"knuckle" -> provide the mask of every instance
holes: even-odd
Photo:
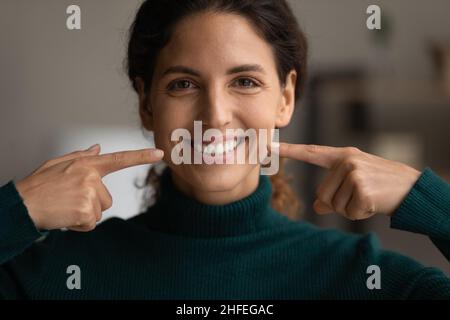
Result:
[[[81,204],[79,208],[77,213],[78,215],[78,220],[79,224],[85,224],[90,222],[92,218],[93,212],[93,208],[90,202],[88,203]]]
[[[85,154],[81,151],[74,151],[72,152],[67,154],[66,156],[70,157],[70,158],[75,160],[84,155]]]
[[[77,170],[77,166],[75,164],[73,160],[71,160],[67,166],[63,169],[63,172],[66,174],[71,174],[75,171]]]
[[[347,147],[345,148],[346,150],[345,149],[346,153],[347,153],[351,155],[358,154],[360,151],[360,149],[356,147],[350,146],[352,147]]]
[[[363,202],[364,206],[365,207],[371,206],[370,205],[372,201],[371,196],[371,195],[367,193],[366,193],[363,191],[361,191],[360,200],[362,204]]]
[[[77,176],[79,180],[80,186],[86,190],[89,189],[93,188],[101,179],[101,177],[99,173],[94,169],[89,167],[85,167],[81,168],[77,168]]]
[[[89,153],[85,151],[77,150],[79,151],[75,151],[72,153],[70,154],[76,157],[81,157],[86,155],[87,154]]]
[[[84,157],[79,157],[81,158],[77,158],[72,161],[73,166],[79,167],[83,167],[86,166],[87,162],[87,159]]]
[[[80,229],[85,232],[88,232],[94,230],[96,226],[96,223],[88,222],[90,223],[87,223],[81,226]]]
[[[357,167],[355,159],[350,156],[351,157],[346,157],[343,161],[343,165],[346,171],[350,172],[356,169]]]
[[[361,211],[360,214],[363,215],[371,214],[375,213],[376,207],[375,209],[375,204],[373,200],[373,195],[369,192],[363,189],[364,188],[360,188],[356,190],[356,197],[358,205],[358,207]]]
[[[353,185],[360,189],[361,186],[363,181],[364,181],[361,173],[357,170],[352,170],[349,174],[349,178]]]
[[[94,181],[98,181],[101,178],[98,172],[94,169],[89,167],[88,169],[87,167],[84,173],[84,180],[88,182]]]
[[[69,164],[65,169],[64,171],[69,174],[71,174],[75,172],[78,173],[83,170],[86,166],[86,160],[82,158],[78,158],[76,159],[70,160]]]
[[[84,192],[84,202],[86,202],[89,207],[92,208],[92,202],[96,199],[97,195],[96,191],[94,187],[89,185],[90,186],[85,187]]]
[[[357,187],[356,185],[355,192],[357,201],[363,204],[370,202],[371,202],[372,198],[372,196],[369,190],[360,184]]]
[[[112,157],[113,162],[120,163],[122,163],[124,159],[124,155],[121,153],[114,153],[113,152]]]
[[[358,220],[358,218],[360,215],[360,209],[356,207],[354,207],[347,210],[346,215],[347,218],[353,221]]]
[[[375,206],[372,195],[368,193],[362,195],[362,199],[361,200],[363,204],[364,213],[369,214],[375,213]]]
[[[318,146],[318,145],[313,144],[310,144],[306,145],[306,150],[311,153],[315,153],[317,152],[319,147]]]
[[[108,209],[112,207],[113,203],[113,201],[111,197],[110,196],[107,200],[106,205],[106,209]]]
[[[87,225],[90,230],[91,230],[95,229],[97,221],[97,217],[95,215],[88,223]]]
[[[92,220],[92,213],[90,212],[84,212],[81,217],[81,220],[83,225],[86,224],[90,224]]]
[[[366,213],[369,215],[375,214],[376,212],[376,208],[374,203],[371,203],[367,209],[366,208]]]
[[[107,200],[108,201],[104,201],[101,205],[101,212],[97,213],[100,215],[102,214],[102,212],[107,210],[111,208],[112,206],[112,202],[111,202]]]
[[[342,159],[342,164],[344,167],[348,172],[353,171],[359,168],[359,158],[353,154],[347,154],[343,160]]]

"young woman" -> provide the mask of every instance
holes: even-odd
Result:
[[[171,132],[182,127],[193,133],[194,121],[201,121],[204,129],[269,129],[286,127],[290,122],[296,99],[301,96],[306,74],[306,41],[288,5],[280,0],[150,0],[143,3],[131,28],[128,55],[128,76],[139,97],[139,109],[143,127],[154,132],[157,149],[129,151],[101,155],[99,146],[65,155],[46,162],[29,176],[17,182],[11,181],[0,189],[0,296],[4,298],[105,299],[370,299],[450,298],[450,280],[439,270],[425,267],[409,258],[379,249],[376,239],[373,235],[353,235],[334,230],[321,230],[305,222],[289,219],[288,205],[293,203],[292,192],[279,174],[270,178],[260,174],[260,164],[174,164],[170,155],[177,142],[172,141]],[[422,173],[401,163],[386,160],[351,147],[345,148],[280,143],[279,156],[319,165],[329,173],[318,189],[314,208],[318,214],[337,212],[353,220],[384,213],[391,221],[392,227],[428,235],[446,256],[450,257],[450,186],[427,167]],[[97,226],[101,213],[112,205],[112,198],[100,179],[105,175],[129,166],[161,161],[168,165],[161,175],[151,172],[147,180],[158,190],[155,204],[139,215],[126,221],[114,217]],[[379,279],[371,283],[367,270],[379,270]],[[248,156],[248,146],[242,143]]]

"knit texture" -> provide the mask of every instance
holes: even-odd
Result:
[[[333,230],[320,229],[304,221],[292,221],[274,210],[270,205],[272,187],[268,176],[260,176],[258,187],[252,194],[240,200],[224,205],[206,205],[186,196],[174,186],[170,171],[165,171],[161,180],[161,196],[157,203],[144,212],[128,220],[112,218],[102,223],[93,231],[85,233],[55,230],[44,233],[36,229],[13,181],[0,188],[0,297],[6,299],[279,299],[393,299],[450,298],[450,280],[438,269],[426,267],[405,256],[380,249],[377,239],[373,234],[359,235]],[[391,227],[428,235],[444,254],[450,252],[450,186],[427,167],[391,218]],[[368,289],[367,281],[371,274],[366,271],[371,264],[380,267],[380,289]],[[81,289],[69,289],[66,282],[73,274],[69,266],[79,266]]]

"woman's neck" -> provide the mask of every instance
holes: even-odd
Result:
[[[232,189],[221,191],[207,191],[196,188],[177,175],[176,173],[172,171],[172,176],[174,184],[178,189],[188,196],[202,203],[213,205],[221,205],[230,203],[244,198],[253,193],[258,188],[260,169],[257,165],[247,176]]]

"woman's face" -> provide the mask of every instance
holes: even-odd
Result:
[[[212,13],[201,13],[186,17],[177,24],[170,41],[161,51],[157,59],[151,88],[147,101],[141,98],[141,114],[145,127],[154,132],[156,146],[165,152],[164,160],[170,167],[177,185],[186,192],[199,198],[205,202],[219,203],[232,200],[220,200],[219,194],[227,194],[237,198],[245,196],[255,189],[258,179],[260,165],[248,161],[244,164],[187,164],[175,165],[171,158],[172,150],[180,141],[171,141],[171,136],[175,129],[184,128],[188,130],[194,140],[194,121],[202,121],[202,131],[212,128],[218,129],[224,136],[227,129],[255,129],[258,134],[259,128],[268,130],[287,125],[291,117],[294,105],[295,70],[288,75],[286,85],[282,88],[277,72],[275,59],[270,45],[258,35],[252,25],[243,17],[234,14]],[[209,200],[203,195],[212,193],[219,197],[215,200]],[[245,144],[247,157],[250,147]]]

